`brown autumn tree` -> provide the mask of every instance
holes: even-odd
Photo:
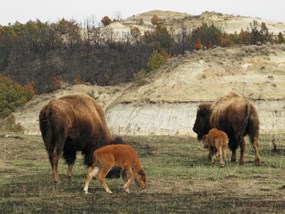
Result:
[[[158,25],[160,20],[158,16],[157,15],[153,15],[153,17],[151,19],[151,23],[154,25]]]
[[[105,27],[106,26],[109,25],[112,21],[108,16],[104,16],[101,20],[101,21]]]
[[[202,49],[203,47],[202,42],[201,44],[201,40],[199,37],[196,41],[195,45],[195,49],[198,50]]]

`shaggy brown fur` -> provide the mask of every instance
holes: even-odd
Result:
[[[93,151],[103,146],[115,143],[119,143],[120,139],[113,139],[107,125],[102,107],[97,104],[90,96],[84,95],[70,95],[59,98],[50,100],[48,104],[43,107],[39,115],[40,128],[45,146],[48,153],[52,169],[53,180],[57,183],[59,181],[58,170],[58,162],[62,154],[68,165],[68,169],[67,173],[70,178],[72,175],[72,167],[76,159],[76,151],[81,151],[84,156],[84,162],[87,166],[91,166],[93,162]]]
[[[223,167],[225,163],[226,159],[227,147],[228,141],[228,137],[226,133],[222,131],[215,128],[212,128],[209,132],[208,134],[203,137],[203,141],[204,147],[209,149],[209,157],[213,165],[215,162],[217,154],[218,155],[220,156],[220,165]]]
[[[135,151],[131,146],[127,145],[108,145],[101,148],[95,151],[93,157],[94,161],[91,168],[87,174],[85,183],[84,188],[85,193],[88,193],[88,188],[91,178],[97,175],[99,180],[106,192],[111,193],[111,192],[105,181],[105,177],[110,170],[115,166],[119,166],[127,172],[129,176],[128,180],[125,182],[124,187],[125,191],[129,193],[130,192],[129,188],[134,179],[138,185],[143,189],[145,188],[146,176],[142,168],[141,164],[137,155]]]
[[[223,131],[228,135],[229,139],[229,146],[232,151],[232,155],[231,160],[234,161],[236,160],[236,150],[240,145],[240,164],[244,164],[244,157],[245,145],[244,136],[249,135],[250,140],[255,152],[255,162],[258,166],[260,163],[258,151],[259,127],[259,121],[257,111],[254,105],[247,99],[233,92],[219,99],[212,104],[203,104],[199,105],[193,130],[197,135],[198,139],[201,140],[206,133],[212,128],[216,128]]]

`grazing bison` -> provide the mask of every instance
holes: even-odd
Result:
[[[115,166],[121,167],[123,169],[128,173],[129,177],[126,181],[124,185],[124,190],[130,194],[129,188],[134,179],[138,185],[141,189],[145,189],[146,175],[142,168],[141,164],[136,152],[131,146],[127,145],[108,145],[98,149],[94,153],[93,160],[93,164],[86,176],[86,181],[84,187],[84,192],[88,194],[88,188],[90,181],[92,177],[98,175],[99,180],[106,192],[112,193],[105,181],[105,177],[110,170]]]
[[[52,175],[55,183],[59,182],[58,169],[58,161],[62,155],[68,165],[67,176],[72,177],[72,167],[76,159],[76,152],[81,150],[84,157],[84,162],[87,166],[91,166],[93,162],[93,151],[103,146],[116,143],[122,143],[120,138],[113,139],[113,138],[107,126],[104,113],[102,107],[96,103],[94,99],[86,95],[70,95],[59,98],[50,100],[48,104],[43,107],[39,115],[40,128],[43,140],[48,154],[52,169]]]
[[[221,156],[220,157],[220,166],[223,167],[225,163],[226,159],[227,148],[228,142],[228,137],[226,133],[222,131],[215,128],[212,128],[208,133],[208,134],[203,137],[203,140],[204,148],[208,148],[209,150],[209,158],[214,165],[216,158],[217,155]]]
[[[215,102],[211,104],[201,104],[199,105],[193,130],[196,133],[199,140],[202,140],[203,136],[208,133],[211,128],[216,128],[223,131],[228,135],[229,139],[229,146],[232,151],[232,155],[231,160],[236,162],[236,150],[239,145],[240,147],[240,159],[239,163],[244,165],[244,157],[245,145],[244,136],[249,135],[250,140],[255,152],[255,164],[258,165],[260,163],[258,151],[259,125],[259,121],[257,111],[254,105],[250,101],[243,97],[237,94],[232,92],[225,96],[220,98]]]

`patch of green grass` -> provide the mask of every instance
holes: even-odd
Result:
[[[59,172],[61,183],[56,187],[51,181],[51,169],[41,137],[20,135],[21,138],[14,137],[12,138],[0,137],[0,146],[6,149],[0,157],[0,205],[2,213],[112,213],[178,213],[227,213],[256,212],[258,206],[258,212],[281,212],[285,210],[284,187],[284,152],[274,153],[269,142],[263,139],[260,145],[261,167],[254,166],[254,153],[251,145],[247,142],[245,157],[245,165],[241,166],[237,163],[227,162],[224,168],[220,168],[218,160],[216,164],[212,165],[207,158],[208,153],[197,140],[189,137],[150,136],[132,136],[124,137],[138,152],[144,169],[147,175],[147,185],[145,191],[140,191],[133,183],[130,194],[125,193],[123,189],[123,181],[119,179],[108,179],[107,183],[114,194],[105,193],[98,180],[92,180],[90,184],[90,194],[84,194],[82,190],[87,170],[79,153],[74,169],[74,177],[70,180],[65,176],[67,167],[63,160],[60,161]],[[281,151],[284,147],[281,140],[277,148]],[[228,161],[232,152],[228,151]]]

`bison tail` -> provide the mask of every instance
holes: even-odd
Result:
[[[50,117],[51,113],[50,108],[48,108],[47,106],[41,110],[39,117],[40,124],[40,128],[42,136],[46,149],[48,152],[52,152],[51,150],[53,149],[52,142],[53,141],[52,126],[50,121]]]

